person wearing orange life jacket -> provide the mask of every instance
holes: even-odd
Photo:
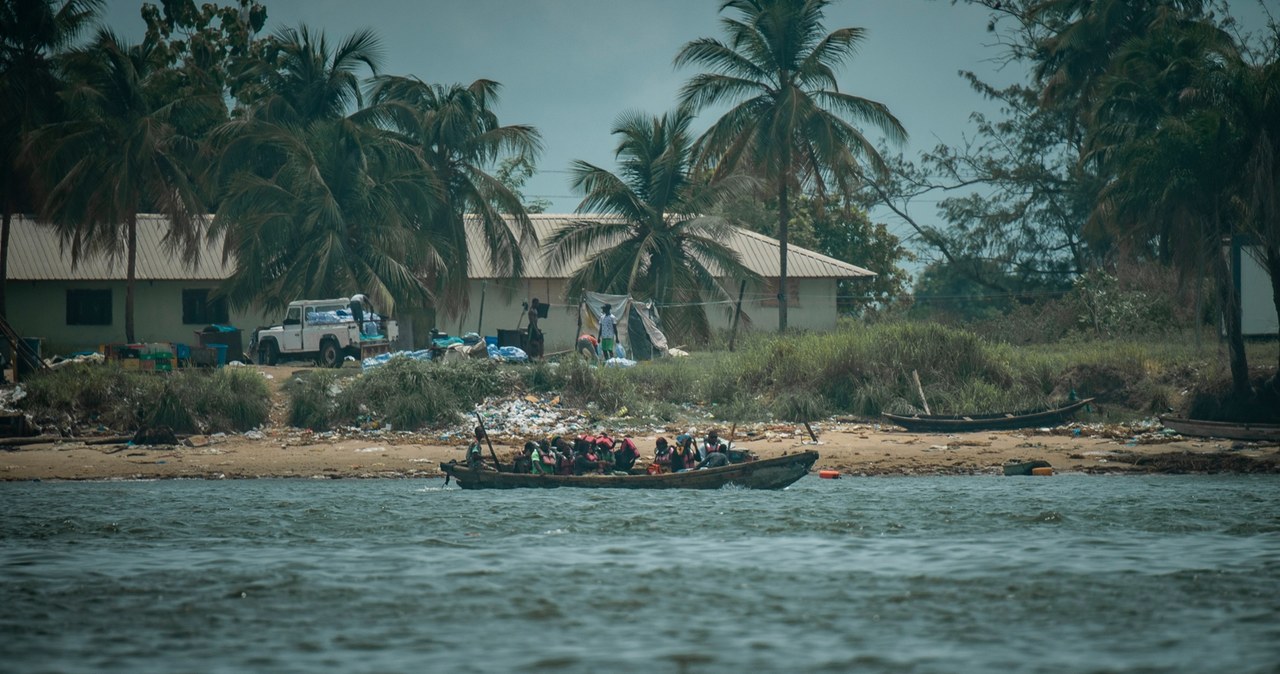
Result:
[[[665,437],[658,437],[655,442],[654,459],[650,472],[654,474],[668,472],[673,472],[672,465],[672,459],[673,451]]]
[[[614,454],[614,471],[629,472],[635,464],[639,457],[639,452],[633,440],[629,437],[624,437],[618,447]]]

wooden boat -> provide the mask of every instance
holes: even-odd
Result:
[[[1033,412],[977,415],[918,415],[908,416],[883,413],[884,417],[896,424],[912,431],[927,432],[961,432],[981,430],[1015,429],[1058,424],[1067,419],[1080,409],[1095,399],[1086,398],[1063,407]]]
[[[1164,426],[1182,435],[1254,441],[1271,441],[1280,442],[1280,424],[1209,421],[1161,416],[1160,420]]]
[[[458,482],[462,489],[557,488],[561,487],[584,488],[663,489],[715,489],[728,485],[754,489],[783,489],[807,474],[820,455],[814,451],[806,451],[776,458],[732,464],[722,467],[654,475],[597,475],[567,476],[522,474],[489,470],[473,471],[464,464],[453,462],[439,464],[441,469]]]

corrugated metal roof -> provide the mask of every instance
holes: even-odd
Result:
[[[875,272],[791,244],[788,249],[788,278],[850,278],[874,276]],[[738,252],[744,264],[762,277],[777,277],[780,273],[778,240],[734,226],[733,232],[725,243]],[[618,220],[614,218],[590,215],[536,214],[530,217],[539,242],[547,241],[554,232],[576,221],[587,220]],[[568,274],[562,270],[550,271],[545,254],[540,251],[523,251],[525,255],[525,278],[563,278]],[[471,278],[496,278],[488,264],[486,253],[477,246],[483,240],[478,236],[470,236],[469,240],[474,246],[469,252],[471,260]],[[583,263],[581,259],[572,261],[566,268],[575,269]],[[478,228],[476,220],[469,218],[468,227]]]
[[[100,281],[125,279],[127,259],[123,253],[114,259],[104,256],[82,257],[73,268],[70,246],[63,248],[56,230],[29,219],[15,217],[12,223],[8,262],[8,279],[13,280],[63,280]],[[184,264],[179,253],[162,243],[169,224],[167,218],[157,215],[140,215],[138,222],[138,243],[136,278],[140,280],[221,280],[230,275],[234,265],[222,263],[221,244],[207,245],[194,268]]]
[[[15,217],[12,223],[9,253],[9,280],[124,280],[126,273],[124,255],[112,260],[105,257],[82,258],[73,269],[69,248],[64,250],[54,229],[25,218]],[[137,276],[138,280],[220,280],[230,275],[234,265],[222,263],[221,244],[208,244],[194,268],[184,264],[179,255],[163,244],[168,221],[160,215],[140,215],[138,225],[139,238]],[[875,272],[793,245],[789,247],[789,278],[849,278],[873,276]],[[778,243],[775,239],[736,227],[726,243],[740,254],[744,264],[762,277],[777,277],[779,269]],[[597,216],[537,214],[530,217],[539,241],[545,241],[557,230],[579,220],[602,219]],[[564,278],[565,271],[550,272],[544,252],[536,249],[525,251],[525,278]],[[470,236],[470,278],[495,278],[479,236]],[[474,218],[468,218],[468,227],[479,227]]]

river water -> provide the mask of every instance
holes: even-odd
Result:
[[[785,491],[462,491],[439,480],[259,480],[0,484],[0,672],[742,672],[1280,672],[1280,476],[1066,476],[1048,478],[969,477],[804,479]]]

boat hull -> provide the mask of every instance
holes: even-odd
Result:
[[[667,489],[716,489],[729,485],[754,489],[783,489],[807,474],[820,455],[814,451],[807,451],[771,459],[746,462],[715,468],[657,475],[594,475],[570,476],[520,474],[487,470],[474,471],[459,463],[441,463],[441,470],[456,480],[462,489],[570,488]]]
[[[995,415],[920,415],[908,416],[883,413],[884,417],[896,424],[912,431],[927,432],[958,432],[984,430],[1003,430],[1033,427],[1059,423],[1069,418],[1086,405],[1093,401],[1093,398],[1087,398],[1063,407],[1031,413]]]
[[[1220,422],[1167,417],[1160,417],[1162,424],[1182,435],[1253,441],[1280,441],[1280,424]]]

